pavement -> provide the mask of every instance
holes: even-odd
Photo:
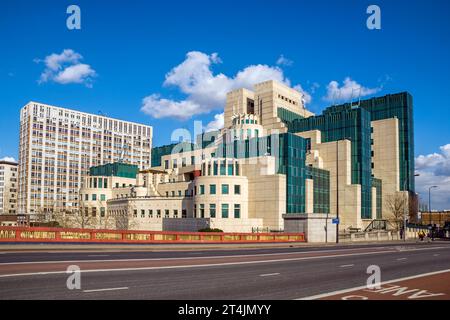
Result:
[[[53,248],[34,251],[12,251],[0,250],[0,299],[140,299],[163,300],[235,300],[246,299],[253,300],[320,299],[332,300],[339,299],[450,299],[450,242],[419,243],[408,242],[404,243],[385,243],[324,246],[284,245],[243,248],[232,247],[200,249],[187,247],[179,250],[140,250],[115,248],[66,251]],[[366,285],[374,267],[379,268],[381,284],[376,289],[368,289]],[[79,275],[81,288],[69,290],[67,284]],[[67,273],[68,266],[76,266],[80,272]]]

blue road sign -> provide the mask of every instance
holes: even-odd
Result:
[[[333,220],[332,218],[332,223],[335,224],[339,224],[340,220],[339,222],[339,218],[334,218]]]

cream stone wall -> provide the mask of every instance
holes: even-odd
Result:
[[[361,216],[361,185],[351,185],[351,142],[348,140],[344,140],[322,143],[321,140],[321,132],[317,130],[295,133],[299,136],[311,139],[311,153],[307,155],[306,164],[330,171],[330,215],[336,215],[337,211],[337,198],[339,195],[339,208],[340,230],[344,230],[350,227],[357,228],[362,227]],[[339,173],[339,185],[337,185],[337,170]]]
[[[285,227],[282,215],[286,213],[286,176],[281,174],[276,174],[275,161],[275,157],[261,157],[243,160],[241,163],[242,174],[246,176],[248,180],[248,196],[249,218],[258,218],[263,219],[263,227],[273,230],[281,230]]]
[[[190,218],[193,217],[192,207],[192,198],[188,197],[171,197],[167,198],[163,197],[151,198],[153,199],[141,198],[115,199],[108,202],[108,215],[111,217],[116,218],[120,221],[120,217],[125,217],[128,221],[128,229],[138,230],[161,231],[162,229],[163,218],[182,219],[183,210],[186,210],[186,217]],[[166,214],[168,211],[168,217]]]
[[[243,88],[235,90],[228,93],[226,99],[226,104],[224,112],[224,127],[227,128],[232,125],[232,118],[233,114],[237,114],[242,113],[242,114],[247,113],[247,98],[253,100],[254,100],[254,93],[248,89]],[[255,108],[256,110],[256,103]]]
[[[373,147],[373,154],[372,161],[374,165],[373,172],[374,176],[382,180],[382,192],[383,198],[382,217],[385,219],[389,219],[393,216],[386,202],[387,197],[400,191],[400,170],[399,147],[399,124],[397,118],[375,121],[370,122],[373,128],[372,138],[374,142]]]

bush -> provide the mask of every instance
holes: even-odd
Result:
[[[215,228],[213,229],[209,228],[206,228],[198,230],[198,232],[208,232],[223,233],[223,230]]]

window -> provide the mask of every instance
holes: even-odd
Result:
[[[228,218],[229,205],[227,204],[222,204],[222,218]]]
[[[233,164],[231,161],[229,164],[228,162],[228,173],[226,173],[230,176],[234,175],[234,171]]]
[[[165,218],[169,218],[169,210],[166,209],[165,212]]]
[[[173,197],[175,197],[175,191],[171,191],[172,198]]]
[[[205,217],[205,213],[204,215],[205,211],[204,204],[200,204],[200,218],[204,218]]]
[[[218,162],[215,161],[213,165],[213,175],[218,175]]]
[[[235,166],[235,175],[238,176],[239,176],[239,163],[236,163]]]
[[[97,180],[95,177],[93,180],[94,184],[94,188],[97,188]]]
[[[241,193],[240,185],[234,185],[234,194],[236,195],[240,195]]]
[[[177,168],[177,159],[173,159],[173,167],[174,169]]]
[[[240,204],[235,204],[234,207],[234,218],[240,218]]]
[[[174,210],[174,218],[178,218],[178,210]]]
[[[101,207],[100,210],[100,215],[102,218],[105,217],[105,207]]]
[[[195,219],[197,216],[197,205],[194,204],[194,210],[193,215]]]
[[[214,204],[210,204],[210,209],[209,207],[210,212],[210,216],[211,218],[215,218],[216,216],[216,205]]]
[[[167,169],[169,168],[169,160],[165,160],[164,163],[164,168]]]
[[[191,156],[191,165],[194,165],[195,163],[195,156]]]
[[[157,212],[157,218],[161,218],[161,210],[158,209]]]
[[[143,208],[141,211],[141,218],[145,218],[145,211]]]
[[[103,179],[101,178],[99,178],[99,180],[98,184],[99,188],[102,188],[103,186]]]
[[[222,184],[222,194],[227,195],[225,194],[229,194],[229,185],[227,184]]]
[[[215,184],[211,184],[210,187],[210,193],[211,195],[215,195],[216,193],[216,186]]]
[[[137,218],[137,209],[135,209],[133,213],[133,216]]]
[[[88,201],[89,199],[89,194],[85,194],[85,201]]]
[[[100,200],[102,201],[106,201],[106,195],[102,194],[101,193]]]
[[[226,165],[225,161],[221,161],[220,168],[220,175],[226,175]]]
[[[119,183],[116,183],[115,186],[117,188],[119,188]]]
[[[182,218],[187,218],[187,212],[184,208],[182,211]]]
[[[149,218],[153,218],[153,210],[150,209],[148,210]]]
[[[205,193],[205,186],[204,185],[200,185],[200,195],[204,195]]]
[[[180,190],[178,190],[178,196],[181,197],[182,195],[182,191]]]
[[[92,201],[96,201],[97,199],[97,195],[96,194],[92,194]]]
[[[104,180],[104,187],[105,189],[108,188],[108,180],[106,177]]]

